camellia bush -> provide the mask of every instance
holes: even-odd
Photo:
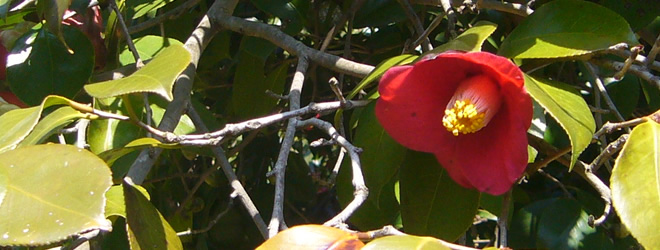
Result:
[[[72,0],[0,1],[0,205],[0,247],[23,248],[162,249],[507,249],[660,249],[660,65],[660,2],[637,0],[352,0],[342,1],[320,0],[174,0]]]

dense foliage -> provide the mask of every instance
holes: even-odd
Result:
[[[460,1],[436,0],[209,0],[107,0],[101,1],[77,0],[0,1],[0,132],[0,247],[63,246],[71,249],[83,244],[102,249],[269,249],[318,248],[354,249],[491,247],[562,249],[653,249],[660,246],[656,223],[660,217],[660,62],[655,60],[660,47],[660,2],[637,0],[523,0],[504,2],[498,0]],[[457,110],[468,110],[455,98],[466,89],[481,95],[498,96],[495,115],[483,114],[474,130],[455,129],[465,124]],[[484,73],[490,80],[473,76]]]

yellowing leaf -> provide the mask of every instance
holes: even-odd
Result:
[[[635,127],[615,163],[611,178],[611,185],[613,204],[621,220],[635,238],[646,248],[653,249],[660,246],[660,236],[657,223],[660,219],[660,123],[649,121]]]

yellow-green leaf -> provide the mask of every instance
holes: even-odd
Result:
[[[269,239],[257,248],[257,250],[277,250],[281,249],[294,250],[317,249],[360,249],[364,244],[356,238],[357,236],[339,229],[325,226],[308,224],[293,227],[279,233],[275,236]]]
[[[84,88],[88,94],[96,98],[105,98],[118,96],[131,93],[144,92],[156,93],[169,101],[173,99],[172,89],[175,81],[179,75],[189,64],[191,59],[190,54],[182,45],[172,45],[164,49],[146,65],[131,75],[122,79],[106,81],[87,85]]]
[[[451,249],[444,245],[437,239],[430,237],[422,237],[410,235],[395,235],[393,236],[388,236],[376,239],[368,243],[362,250],[394,249],[405,249],[428,250],[446,250]]]
[[[565,84],[555,81],[532,77],[525,74],[525,87],[531,96],[559,123],[569,136],[572,148],[572,157],[570,166],[570,170],[584,149],[590,144],[596,127],[594,119],[585,101],[575,89]]]
[[[0,154],[0,166],[7,175],[7,191],[0,210],[0,245],[42,245],[61,240],[78,233],[95,229],[111,230],[111,226],[104,216],[105,199],[104,194],[109,188],[111,184],[111,174],[107,165],[97,156],[86,150],[77,148],[70,145],[50,144],[23,147]]]
[[[637,44],[637,40],[628,23],[620,16],[614,12],[598,4],[579,0],[556,0],[544,4],[517,26],[503,42],[498,53],[503,56],[511,58],[549,58],[568,57],[582,55],[599,50],[602,50],[619,43]]]
[[[127,227],[131,249],[135,250],[140,249],[183,249],[182,243],[174,230],[161,214],[150,202],[145,196],[137,187],[132,185],[127,182],[122,183],[126,209],[125,207]]]
[[[611,178],[611,185],[613,204],[621,220],[635,238],[646,248],[653,249],[660,246],[660,235],[658,231],[658,221],[660,221],[660,124],[652,121],[648,121],[635,127],[615,163]]]
[[[497,25],[493,23],[486,21],[479,21],[471,28],[467,30],[458,36],[454,39],[442,45],[441,45],[424,54],[435,53],[441,53],[450,50],[468,51],[469,52],[481,51],[481,47],[488,37],[497,29]]]
[[[29,135],[19,143],[19,147],[38,144],[41,143],[50,136],[58,132],[62,128],[68,124],[76,120],[87,117],[87,115],[72,108],[68,106],[63,106],[65,107],[61,107],[49,114],[40,121],[37,124]]]

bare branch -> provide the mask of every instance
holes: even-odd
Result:
[[[354,198],[340,213],[330,220],[324,223],[325,226],[338,226],[343,224],[359,207],[367,198],[368,194],[368,189],[365,183],[361,168],[359,154],[362,150],[354,146],[338,133],[331,123],[315,118],[311,118],[309,119],[297,122],[299,127],[305,127],[311,125],[324,131],[340,146],[346,149],[351,159],[352,167],[352,183],[355,189]]]
[[[660,50],[660,33],[656,39],[656,40],[647,57],[644,61],[644,65],[648,65],[655,62],[656,55],[657,55]]]
[[[640,66],[632,64],[628,71],[633,74],[651,83],[655,84],[656,87],[660,89],[660,77],[653,74],[645,67]],[[624,63],[609,60],[601,59],[591,59],[591,61],[598,65],[614,70],[619,71],[623,69]]]
[[[422,39],[422,51],[425,52],[433,49],[432,45],[431,45],[429,40],[424,35],[423,37],[424,29],[421,22],[419,18],[410,4],[409,0],[398,0],[399,4],[402,6],[405,13],[408,18],[412,23],[416,34]],[[410,46],[409,49],[415,49],[416,45],[414,46]]]
[[[274,205],[271,218],[269,225],[269,238],[274,236],[278,233],[280,229],[286,229],[283,212],[285,180],[286,167],[288,160],[288,156],[293,144],[297,123],[297,117],[288,118],[288,122],[285,133],[283,137],[277,161],[273,171],[276,178],[275,186]],[[297,68],[293,78],[289,93],[289,104],[290,110],[295,110],[300,108],[300,97],[308,64],[307,58],[303,56],[299,58]]]
[[[523,4],[504,2],[492,0],[477,0],[477,7],[480,9],[491,9],[510,13],[515,14],[521,16],[528,16],[532,14],[533,10],[528,6]]]
[[[363,64],[352,61],[333,55],[322,52],[308,47],[301,42],[286,34],[276,27],[264,23],[248,21],[240,18],[231,16],[227,14],[220,13],[212,18],[222,27],[242,34],[261,38],[265,39],[282,48],[292,54],[300,56],[307,56],[308,59],[321,65],[339,72],[359,77],[363,77],[370,73],[374,67],[370,65]]]
[[[596,91],[600,92],[600,96],[604,99],[610,110],[614,112],[615,115],[619,121],[625,121],[625,120],[616,107],[614,103],[607,92],[607,90],[604,85],[602,81],[596,72],[596,68],[590,63],[589,62],[585,62],[585,67],[594,80],[595,88]]]

